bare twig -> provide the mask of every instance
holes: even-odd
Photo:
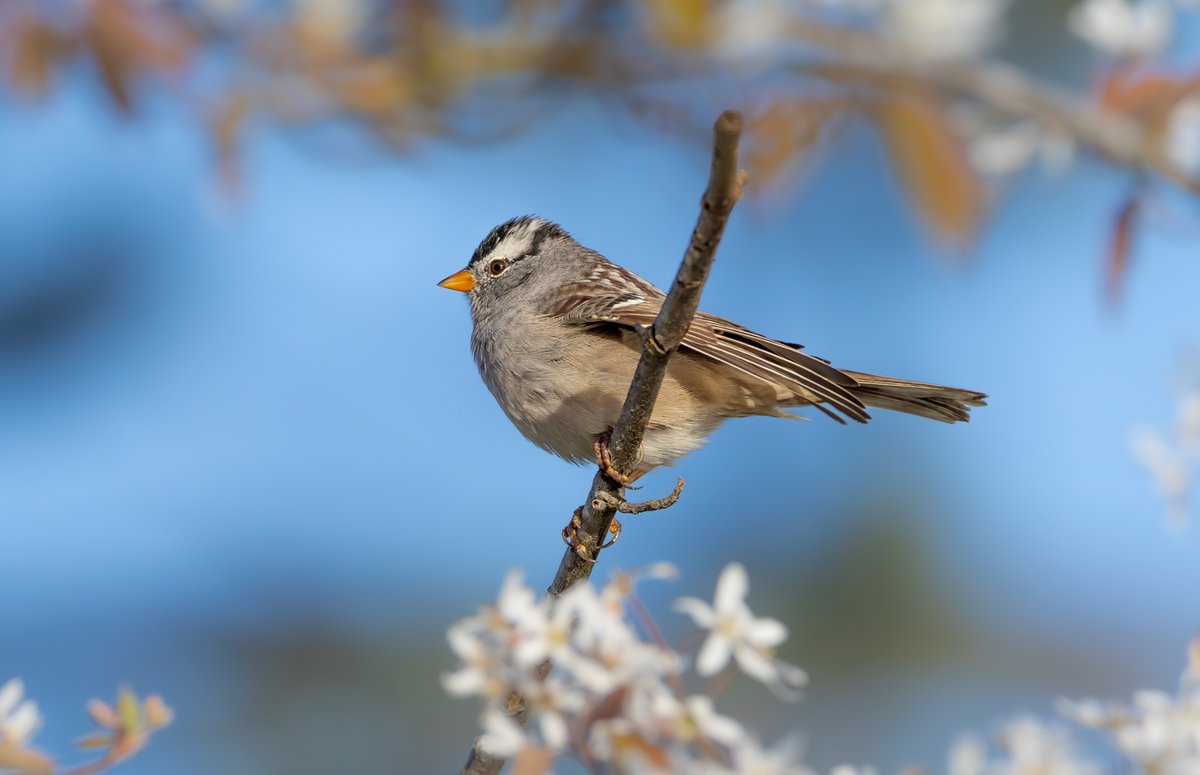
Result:
[[[685,483],[682,478],[678,478],[672,493],[667,496],[640,502],[630,502],[605,492],[598,493],[595,507],[608,506],[614,508],[621,513],[633,515],[639,514],[644,512],[662,510],[672,506],[680,499]]]
[[[701,201],[701,211],[679,271],[653,325],[643,333],[643,351],[609,444],[613,468],[624,474],[631,474],[636,465],[644,434],[670,359],[691,323],[729,215],[740,198],[747,175],[738,169],[738,146],[742,129],[742,116],[735,111],[725,111],[715,122],[713,155],[708,185]],[[598,471],[582,510],[577,536],[589,558],[597,558],[602,537],[606,536],[617,510],[624,501],[623,488]],[[573,548],[567,549],[547,594],[556,597],[572,585],[589,577],[595,562],[583,559]],[[504,765],[504,759],[484,753],[476,740],[462,775],[496,775]],[[650,503],[663,509],[676,501],[682,489],[681,479],[672,495]],[[521,701],[513,702],[514,718],[523,723],[526,709]],[[632,503],[629,513],[652,509]]]

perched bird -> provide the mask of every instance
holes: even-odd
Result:
[[[439,286],[467,293],[473,321],[471,345],[481,376],[510,420],[533,443],[575,464],[596,460],[607,474],[622,484],[696,450],[725,419],[757,415],[789,417],[788,408],[813,406],[838,422],[870,420],[866,406],[894,410],[950,423],[969,420],[970,407],[986,405],[984,393],[839,369],[800,350],[802,346],[778,341],[711,314],[697,312],[677,352],[672,357],[648,426],[636,472],[625,478],[611,468],[605,446],[627,394],[642,347],[636,328],[652,324],[666,295],[660,289],[581,244],[554,222],[524,215],[495,227],[479,245],[465,268],[441,281]]]

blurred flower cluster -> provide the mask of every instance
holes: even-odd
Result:
[[[88,705],[88,713],[101,730],[79,740],[77,744],[81,749],[99,751],[100,757],[87,763],[65,768],[59,767],[51,757],[30,744],[44,722],[35,703],[24,698],[24,684],[18,679],[11,679],[0,688],[0,773],[16,773],[24,775],[88,775],[101,772],[131,757],[146,745],[152,734],[171,723],[174,714],[158,694],[140,698],[126,687],[121,689],[114,704],[93,699]]]
[[[766,773],[800,772],[793,742],[767,748],[737,721],[718,713],[712,694],[690,692],[687,677],[714,678],[714,692],[738,670],[785,696],[793,696],[806,679],[803,671],[776,658],[776,650],[786,638],[786,628],[775,619],[756,617],[745,603],[749,583],[744,567],[733,563],[722,570],[712,604],[692,597],[680,599],[676,606],[700,627],[705,638],[694,661],[665,643],[658,626],[633,593],[637,578],[671,578],[675,570],[665,564],[621,575],[599,590],[587,583],[576,584],[557,598],[539,598],[514,571],[504,581],[498,601],[450,627],[448,641],[463,665],[443,678],[446,690],[456,696],[482,696],[488,702],[480,720],[484,731],[480,744],[491,755],[517,758],[522,772],[545,772],[559,756],[573,756],[594,770],[629,772]],[[515,719],[528,715],[528,731]]]
[[[952,746],[948,764],[949,775],[1099,775],[1122,772],[1141,773],[1148,775],[1193,775],[1200,772],[1200,638],[1189,647],[1187,664],[1175,695],[1150,689],[1137,692],[1128,704],[1087,699],[1078,701],[1060,699],[1057,704],[1058,713],[1081,727],[1100,730],[1109,752],[1119,755],[1095,758],[1085,753],[1085,745],[1065,726],[1023,717],[1005,724],[996,735],[997,750],[991,750],[977,736],[964,736]]]
[[[1182,530],[1190,523],[1192,509],[1191,498],[1192,485],[1200,469],[1200,386],[1184,390],[1177,403],[1177,420],[1168,434],[1149,426],[1136,427],[1132,433],[1131,444],[1134,455],[1149,474],[1167,503],[1166,514],[1168,527],[1174,530]]]
[[[1108,261],[1114,282],[1121,277],[1147,188],[1163,181],[1194,194],[1200,193],[1200,72],[1172,60],[1181,14],[1195,14],[1195,4],[1165,0],[1080,0],[1065,13],[1060,4],[1038,4],[1039,25],[1053,24],[1061,42],[1093,57],[1090,78],[1042,78],[1005,54],[1014,3],[1009,0],[596,0],[515,0],[487,7],[402,0],[196,0],[166,3],[135,0],[81,0],[69,3],[10,0],[0,5],[0,82],[28,99],[49,93],[78,60],[90,65],[118,109],[132,116],[156,90],[190,109],[211,140],[223,179],[237,182],[241,143],[248,127],[266,124],[308,130],[311,146],[340,150],[362,141],[403,152],[430,138],[485,140],[508,138],[564,103],[562,94],[587,95],[673,133],[702,137],[718,111],[733,106],[749,116],[748,161],[759,195],[788,183],[854,124],[867,124],[880,135],[906,200],[938,244],[959,248],[970,243],[1008,178],[1037,163],[1061,172],[1087,155],[1129,172],[1132,192],[1113,217]]]
[[[485,698],[480,745],[490,755],[516,759],[518,773],[548,773],[560,757],[574,757],[592,772],[817,775],[801,761],[801,747],[793,737],[767,748],[744,722],[718,713],[714,697],[735,669],[791,699],[807,679],[803,671],[775,657],[788,632],[780,621],[755,616],[745,603],[749,584],[745,568],[734,562],[721,571],[713,602],[684,597],[674,606],[702,629],[703,643],[694,659],[666,644],[654,619],[633,593],[637,578],[671,578],[675,569],[663,564],[636,573],[620,574],[600,590],[579,582],[557,599],[541,598],[514,571],[505,579],[497,602],[454,624],[447,633],[450,646],[462,664],[442,679],[447,692],[455,696]],[[1098,775],[1134,772],[1149,775],[1194,775],[1200,772],[1200,641],[1193,642],[1177,695],[1150,690],[1137,692],[1129,704],[1059,699],[1059,714],[1079,726],[1103,731],[1107,745],[1134,768],[1098,764],[1069,726],[1022,716],[1001,726],[992,746],[976,735],[965,735],[951,745],[947,766],[948,775]],[[687,679],[691,673],[702,678],[718,677],[705,693],[690,693]],[[873,775],[874,769],[840,766],[831,775]]]

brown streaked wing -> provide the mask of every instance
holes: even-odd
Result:
[[[854,379],[819,359],[714,315],[698,312],[683,340],[682,346],[753,377],[788,388],[837,421],[843,423],[844,419],[818,402],[824,402],[859,423],[870,419],[862,403],[849,389],[858,385]],[[646,284],[642,280],[638,289],[626,287],[627,293],[584,297],[585,289],[564,289],[563,301],[554,312],[568,322],[581,324],[610,323],[632,327],[652,325],[659,311],[663,297],[656,288],[653,296],[641,296]]]

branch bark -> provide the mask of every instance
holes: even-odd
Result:
[[[628,476],[636,468],[642,441],[670,359],[690,325],[729,216],[741,196],[747,175],[738,169],[738,147],[743,124],[740,113],[725,110],[714,124],[714,142],[709,181],[701,202],[701,210],[682,263],[654,324],[642,333],[643,350],[628,393],[608,444],[614,469]],[[623,499],[623,488],[598,471],[595,476],[582,511],[578,538],[591,558],[597,559],[600,546]],[[588,579],[596,563],[582,559],[573,549],[567,548],[547,594],[557,596],[574,584]],[[497,775],[505,760],[482,751],[477,740],[462,771],[463,775]],[[523,724],[526,710],[520,698],[509,698],[514,717]],[[548,672],[548,663],[541,667]]]

